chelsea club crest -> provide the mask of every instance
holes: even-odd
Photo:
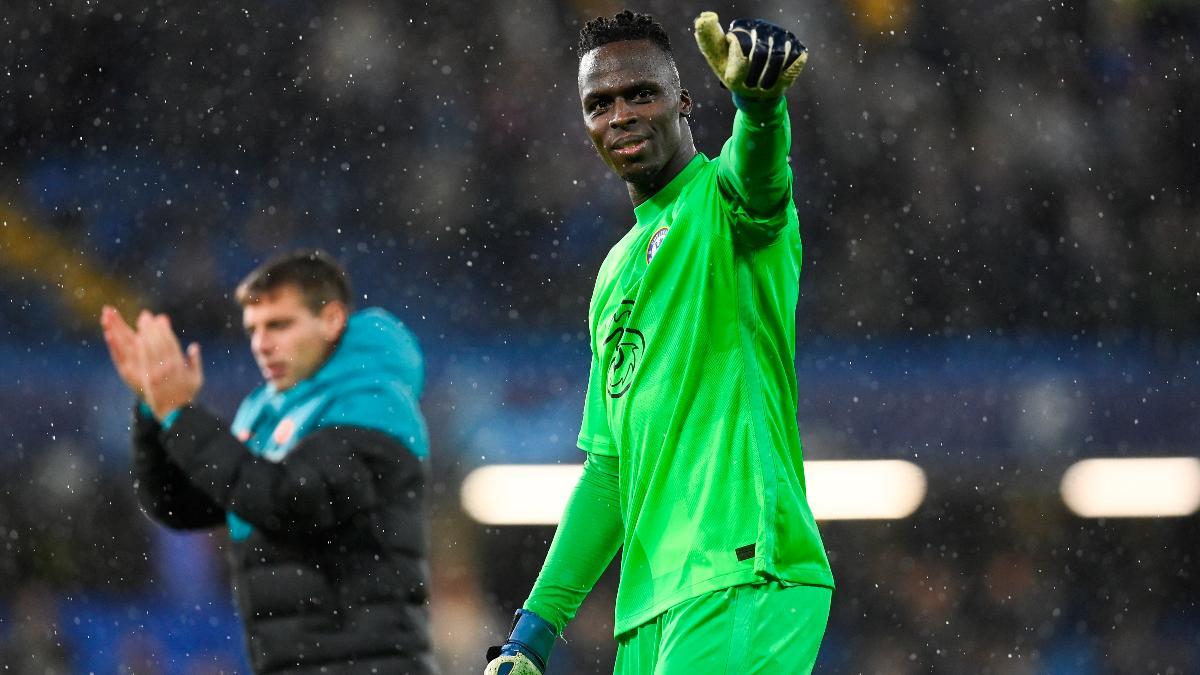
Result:
[[[660,248],[669,230],[669,227],[662,227],[655,232],[651,238],[647,247],[646,256],[647,265],[649,264]]]

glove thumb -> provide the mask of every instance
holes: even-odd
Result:
[[[725,71],[719,75],[729,88],[743,85],[749,66],[749,61],[734,33],[727,33],[726,37],[728,54]]]
[[[731,50],[725,34],[720,25],[718,15],[711,11],[704,11],[694,20],[694,33],[697,44],[701,52],[718,78],[724,81],[728,56]]]

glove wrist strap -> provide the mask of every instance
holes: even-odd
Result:
[[[760,118],[773,116],[777,109],[780,105],[784,98],[782,94],[776,97],[762,98],[747,96],[735,92],[731,92],[734,105],[740,110],[752,118],[756,117]]]
[[[528,655],[541,662],[537,664],[543,671],[551,650],[557,637],[557,633],[549,623],[533,612],[524,609],[520,609],[515,613],[513,627],[508,641],[519,644],[532,653]]]

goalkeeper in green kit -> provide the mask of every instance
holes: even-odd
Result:
[[[652,17],[627,11],[587,23],[580,35],[578,84],[586,128],[602,160],[626,182],[637,222],[608,254],[600,269],[590,306],[591,367],[579,444],[587,454],[583,474],[565,510],[544,566],[505,643],[488,651],[487,675],[534,675],[542,673],[554,642],[620,547],[622,554],[615,622],[617,675],[694,675],[698,673],[790,674],[811,672],[828,618],[834,580],[807,499],[796,415],[795,326],[801,247],[787,158],[791,133],[784,93],[801,71],[808,54],[792,34],[763,20],[735,20],[724,33],[715,14],[706,12],[696,19],[696,43],[737,107],[731,138],[713,160],[696,151],[688,123],[693,101],[680,82],[667,34]]]

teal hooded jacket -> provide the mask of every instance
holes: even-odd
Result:
[[[427,527],[423,502],[427,472],[428,436],[418,405],[424,380],[422,356],[414,337],[396,317],[376,308],[354,313],[331,355],[312,376],[281,392],[266,384],[247,396],[230,427],[198,403],[182,407],[161,425],[139,405],[133,429],[135,494],[148,514],[170,528],[191,529],[228,525],[233,541],[228,549],[235,595],[243,618],[251,662],[256,673],[327,672],[361,672],[366,665],[380,673],[435,674],[428,625]]]
[[[269,383],[260,384],[241,404],[231,426],[231,432],[255,454],[273,462],[281,461],[302,438],[323,427],[350,426],[375,430],[393,437],[420,459],[428,456],[428,432],[419,408],[419,400],[424,384],[424,360],[417,341],[400,320],[385,310],[370,307],[353,314],[331,356],[313,375],[280,393]],[[251,524],[229,511],[226,515],[233,540],[244,540],[251,533]]]

